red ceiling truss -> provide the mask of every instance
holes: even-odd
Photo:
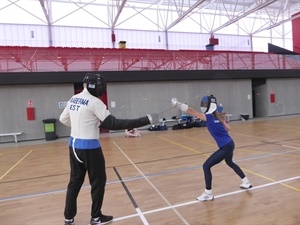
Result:
[[[256,52],[220,51],[178,50],[140,49],[120,49],[114,48],[110,49],[102,48],[74,48],[52,47],[43,48],[39,47],[28,47],[0,46],[0,72],[38,72],[81,71],[133,71],[156,70],[249,70],[272,69],[300,69],[300,64],[299,55],[285,55]]]

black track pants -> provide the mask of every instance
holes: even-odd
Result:
[[[71,168],[70,179],[67,190],[66,198],[66,202],[64,214],[66,219],[70,219],[74,218],[77,212],[77,198],[82,185],[84,181],[86,172],[88,172],[89,179],[91,187],[91,194],[92,202],[91,213],[91,217],[95,218],[100,216],[101,209],[102,207],[105,189],[106,180],[105,161],[101,147],[96,149],[81,150],[75,149],[76,156],[72,147],[69,147],[70,155],[70,166]],[[79,162],[78,159],[81,161],[83,162]],[[78,160],[76,157],[77,154]]]
[[[234,142],[232,141],[226,145],[222,147],[215,152],[207,159],[203,165],[206,187],[207,190],[211,190],[212,186],[212,177],[211,168],[215,165],[219,163],[223,160],[225,159],[226,164],[234,170],[235,172],[241,179],[245,177],[245,175],[239,166],[233,162],[233,153],[235,146]]]

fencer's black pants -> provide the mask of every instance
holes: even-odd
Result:
[[[75,149],[76,154],[78,158],[82,161],[82,163],[77,160],[73,151],[72,147],[69,147],[70,157],[70,166],[71,168],[70,179],[67,190],[65,208],[64,215],[66,219],[70,219],[74,218],[77,212],[77,198],[80,190],[84,182],[86,173],[87,171],[91,187],[91,196],[92,200],[91,213],[91,218],[96,218],[100,216],[104,196],[106,181],[105,161],[101,147],[96,149],[82,150]]]
[[[212,177],[211,168],[215,165],[219,163],[223,160],[225,159],[226,164],[234,170],[236,174],[238,174],[242,180],[245,176],[245,175],[239,166],[233,162],[233,154],[235,146],[234,142],[232,141],[227,144],[219,149],[215,152],[207,159],[203,165],[206,187],[207,190],[211,190],[212,186]]]

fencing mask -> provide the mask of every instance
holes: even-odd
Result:
[[[216,98],[212,95],[208,96],[206,96],[202,97],[200,105],[201,111],[206,114],[212,114],[215,110],[216,112],[217,106],[217,102]]]
[[[82,82],[87,84],[87,88],[90,94],[96,97],[99,97],[103,95],[106,90],[106,83],[105,79],[102,75],[98,74],[97,74],[90,73],[86,74]]]

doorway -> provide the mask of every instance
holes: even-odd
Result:
[[[259,79],[252,79],[252,104],[253,114],[253,118],[260,117],[267,117],[268,115],[268,109],[267,104],[268,100],[267,95],[267,90],[266,79],[262,78],[257,78]]]

